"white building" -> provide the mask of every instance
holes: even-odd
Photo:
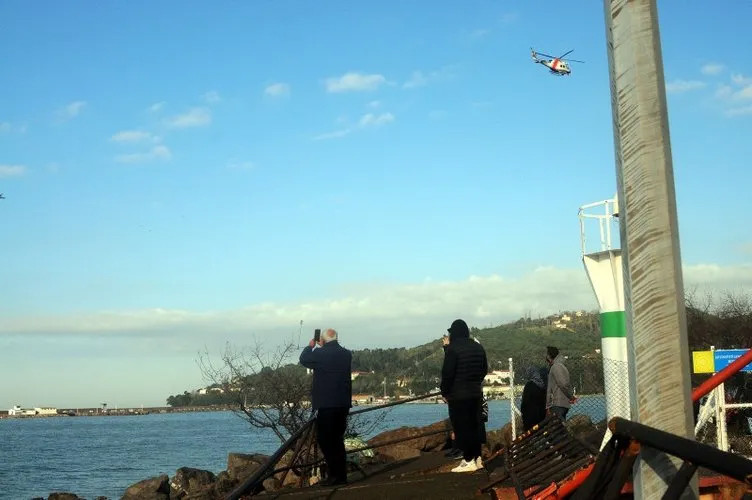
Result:
[[[35,409],[26,408],[22,408],[18,405],[16,405],[8,411],[8,416],[32,416],[36,415]]]
[[[510,374],[508,370],[495,370],[488,374],[484,378],[483,385],[508,385],[509,383]]]
[[[53,407],[38,407],[33,410],[35,411],[37,415],[44,416],[57,415],[57,409]]]

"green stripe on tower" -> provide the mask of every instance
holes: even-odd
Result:
[[[626,337],[625,312],[623,311],[612,311],[610,312],[604,312],[600,314],[601,334],[601,338],[617,337],[615,338]]]

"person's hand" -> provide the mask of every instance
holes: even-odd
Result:
[[[448,399],[446,397],[442,396],[442,401],[443,399],[444,403],[447,403],[448,405]]]
[[[573,405],[577,402],[578,398],[576,396],[572,398],[569,402]]]
[[[442,344],[445,346],[449,345],[449,337],[445,335],[442,338]]]
[[[316,344],[316,341],[313,339],[312,338],[309,342],[309,347],[313,348]]]

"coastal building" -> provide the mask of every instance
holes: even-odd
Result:
[[[358,376],[367,374],[370,372],[364,371],[352,371],[351,374],[351,380],[355,380]]]
[[[8,416],[35,416],[36,414],[35,409],[27,408],[22,408],[18,405],[16,405],[8,411]]]
[[[37,415],[42,416],[46,416],[57,415],[57,408],[51,407],[36,407],[34,410],[36,414]]]
[[[495,370],[487,374],[484,378],[483,385],[509,385],[510,372],[507,370]]]

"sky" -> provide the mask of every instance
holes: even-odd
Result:
[[[162,406],[167,396],[207,385],[197,364],[200,351],[217,357],[226,346],[275,345],[290,339],[305,345],[314,328],[334,327],[347,348],[414,346],[439,337],[458,316],[478,328],[568,310],[598,308],[581,262],[578,207],[614,196],[616,179],[603,3],[470,0],[466,2],[327,1],[34,3],[11,0],[0,3],[0,231],[0,406]],[[752,59],[742,48],[752,46],[752,2],[660,2],[659,12],[684,281],[688,289],[714,292],[752,290],[752,230],[748,224],[752,122]],[[530,59],[530,47],[555,56],[574,48],[571,76],[556,77]]]

